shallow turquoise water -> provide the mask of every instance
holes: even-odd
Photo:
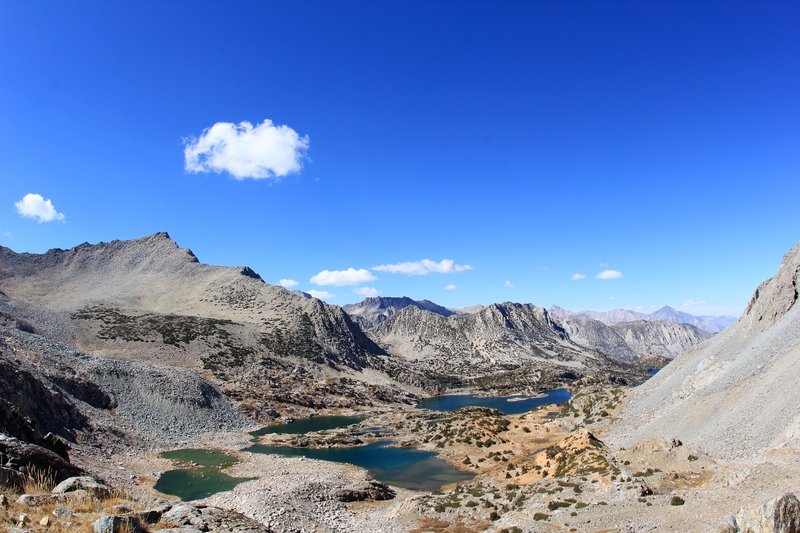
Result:
[[[543,405],[563,403],[571,398],[572,395],[565,387],[546,391],[543,397],[530,398],[517,396],[501,397],[483,397],[471,395],[446,395],[423,399],[417,407],[440,411],[454,411],[460,408],[470,406],[480,406],[496,409],[506,414],[520,414]]]
[[[300,456],[329,461],[353,464],[367,469],[376,479],[393,485],[416,490],[437,490],[447,484],[472,478],[473,474],[456,469],[437,457],[434,452],[405,448],[388,447],[389,442],[378,442],[364,446],[341,448],[320,449],[281,447],[273,447],[256,444],[245,450],[253,453],[276,454],[286,456]]]
[[[184,449],[165,452],[161,456],[178,462],[181,468],[165,472],[161,475],[154,488],[161,493],[177,496],[186,501],[201,499],[222,491],[230,490],[238,484],[253,478],[235,478],[220,471],[237,463],[237,459],[233,456],[218,450],[204,449]]]

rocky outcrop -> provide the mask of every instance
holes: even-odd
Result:
[[[728,529],[733,533],[800,533],[800,500],[792,493],[787,493],[782,496],[772,500],[756,509],[742,510],[734,516],[727,519]]]
[[[237,512],[201,504],[180,504],[173,507],[162,515],[161,521],[180,527],[190,527],[200,531],[211,531],[223,533],[269,533],[271,529]]]
[[[62,481],[70,477],[77,476],[84,474],[83,470],[72,464],[67,460],[47,448],[0,433],[0,476],[0,484],[20,489],[30,476],[44,476],[56,482]]]
[[[334,496],[339,502],[373,501],[389,500],[397,496],[394,490],[384,483],[374,480],[366,480],[353,486],[339,489],[335,491]]]

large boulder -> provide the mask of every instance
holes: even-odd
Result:
[[[22,490],[22,485],[29,476],[46,475],[54,482],[60,482],[70,477],[83,475],[85,472],[49,449],[0,433],[0,483]]]
[[[337,490],[334,495],[337,500],[343,502],[366,501],[384,500],[393,499],[396,495],[395,491],[384,483],[374,480],[368,480],[359,484]]]
[[[203,531],[212,531],[220,533],[269,533],[271,530],[265,526],[241,514],[228,510],[201,504],[190,504],[186,503],[174,506],[162,516],[162,522],[169,523],[180,528],[188,527]],[[182,528],[177,531],[187,531]]]
[[[77,491],[85,491],[98,499],[105,499],[111,496],[113,490],[108,486],[100,482],[89,476],[78,476],[71,477],[60,482],[52,491],[53,494],[62,494]]]

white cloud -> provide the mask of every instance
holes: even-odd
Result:
[[[453,284],[449,284],[444,287],[444,290],[452,291],[457,289],[457,286]]]
[[[427,275],[431,273],[454,273],[472,270],[473,266],[466,264],[456,264],[452,259],[443,259],[438,262],[428,259],[424,259],[419,261],[405,262],[380,265],[373,267],[373,270],[384,272],[414,276],[420,276]]]
[[[18,213],[22,216],[28,218],[35,218],[39,223],[55,221],[63,221],[65,218],[64,214],[58,212],[50,199],[45,200],[41,195],[34,193],[28,193],[19,201],[14,204]]]
[[[380,293],[376,288],[370,287],[360,287],[354,291],[354,293],[363,297],[377,297]]]
[[[683,304],[684,307],[689,307],[697,305],[702,305],[708,303],[704,300],[693,300],[689,299],[684,301]]]
[[[295,287],[299,285],[299,282],[295,280],[283,278],[279,280],[278,285],[288,289]]]
[[[335,295],[327,291],[320,291],[311,289],[313,290],[304,291],[313,297],[318,299],[325,300],[331,299],[335,298]]]
[[[351,267],[345,270],[335,271],[324,270],[310,278],[310,282],[316,285],[327,286],[341,286],[356,285],[372,281],[377,278],[366,269],[355,269]]]
[[[506,280],[503,285],[507,288],[514,288],[515,286],[513,282],[509,280]]]
[[[594,278],[601,280],[610,280],[619,279],[623,277],[623,275],[620,271],[606,269],[598,273]]]
[[[570,276],[571,281],[572,280],[575,281],[579,281],[585,279],[586,276],[584,274],[576,273]]]
[[[185,170],[192,173],[211,172],[219,173],[226,172],[239,180],[250,178],[255,179],[276,178],[300,171],[303,159],[309,146],[309,136],[301,136],[293,129],[285,125],[274,125],[270,119],[266,119],[254,127],[250,122],[244,121],[237,124],[226,122],[218,122],[203,131],[199,137],[184,139]]]

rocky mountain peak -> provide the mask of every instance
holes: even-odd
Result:
[[[788,312],[797,302],[800,289],[800,242],[794,248],[785,254],[776,274],[771,278],[761,283],[755,291],[740,321],[741,327],[752,333],[758,333],[770,327]]]

